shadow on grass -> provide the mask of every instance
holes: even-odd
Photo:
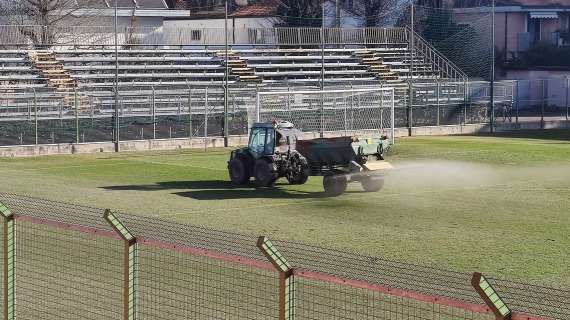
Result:
[[[482,132],[474,134],[467,134],[463,136],[475,136],[512,138],[531,139],[547,140],[562,141],[570,141],[570,129],[547,129],[545,130],[518,130],[492,133]]]
[[[285,190],[281,186],[286,184],[278,184],[271,188],[256,188],[252,183],[244,186],[233,186],[230,182],[221,180],[200,180],[198,181],[183,181],[159,182],[155,184],[141,185],[133,185],[111,186],[103,187],[101,189],[117,191],[149,191],[172,190],[178,190],[191,189],[187,191],[174,192],[173,194],[198,200],[216,200],[239,199],[256,198],[279,199],[307,199],[326,198],[325,192],[310,192]]]

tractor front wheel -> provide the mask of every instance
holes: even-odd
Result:
[[[323,179],[323,185],[325,193],[328,196],[334,197],[342,194],[346,191],[348,182],[346,177],[343,175],[333,175],[329,176],[325,176]]]
[[[381,177],[368,176],[361,180],[361,184],[363,188],[366,192],[376,192],[380,190],[384,185],[384,179]]]
[[[306,183],[308,179],[310,172],[308,164],[306,159],[300,155],[298,153],[292,157],[290,165],[286,177],[290,184],[294,184],[301,185]]]
[[[276,171],[275,164],[265,159],[260,159],[255,162],[254,173],[255,178],[255,182],[258,187],[269,187],[273,186],[277,179],[278,175]]]
[[[232,183],[236,185],[242,185],[246,184],[249,180],[250,176],[249,171],[245,162],[241,157],[236,157],[230,161],[229,168],[229,172],[230,178]]]

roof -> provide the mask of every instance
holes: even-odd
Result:
[[[117,6],[120,8],[127,8],[148,9],[167,9],[168,7],[165,1],[161,0],[76,0],[75,1],[77,8],[84,9],[89,9],[114,8],[115,4],[115,1],[117,1]]]
[[[256,17],[271,17],[277,15],[277,10],[279,6],[280,2],[273,0],[266,0],[261,2],[248,5],[242,7],[238,7],[230,16],[235,18]]]

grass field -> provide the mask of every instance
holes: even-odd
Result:
[[[399,139],[387,159],[397,166],[388,178],[384,189],[377,193],[363,193],[359,185],[350,186],[347,194],[337,198],[325,198],[322,193],[321,178],[312,178],[304,186],[289,186],[280,181],[275,189],[234,188],[227,181],[226,163],[229,150],[185,151],[59,156],[19,159],[0,159],[1,191],[26,194],[87,205],[112,208],[132,213],[159,216],[168,219],[229,230],[320,244],[330,247],[343,248],[400,260],[469,272],[478,271],[535,282],[570,286],[570,131],[523,131],[501,136],[412,137]]]

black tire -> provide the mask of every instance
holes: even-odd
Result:
[[[290,184],[301,185],[306,183],[309,177],[309,167],[306,159],[300,155],[297,154],[292,157],[290,166],[293,171],[292,172],[288,172],[286,178]]]
[[[362,188],[367,192],[376,192],[382,189],[384,185],[384,179],[381,177],[370,176],[363,178],[361,181]]]
[[[276,171],[275,164],[266,159],[258,159],[255,163],[254,170],[255,182],[258,187],[270,187],[274,185],[278,177],[278,175]]]
[[[236,157],[230,161],[229,167],[228,169],[231,182],[236,185],[243,185],[248,183],[250,178],[250,174],[246,163],[242,157]]]
[[[342,194],[346,191],[348,182],[346,177],[343,175],[332,175],[330,176],[325,176],[323,179],[323,185],[325,193],[328,196],[334,197],[338,196]]]

